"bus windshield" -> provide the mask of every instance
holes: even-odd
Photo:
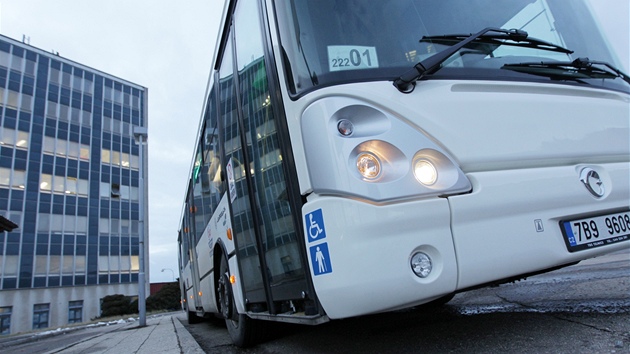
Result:
[[[491,0],[445,1],[419,0],[276,0],[275,7],[289,89],[293,95],[300,95],[315,88],[345,83],[381,80],[394,80],[421,61],[488,27],[524,31],[530,39],[550,44],[550,46],[539,46],[513,41],[483,38],[473,41],[442,62],[438,70],[424,78],[461,79],[485,79],[537,81],[557,81],[601,86],[627,91],[628,85],[614,75],[605,76],[599,75],[563,75],[551,70],[553,74],[541,75],[539,70],[533,73],[525,69],[513,70],[513,65],[523,63],[571,62],[580,57],[616,65],[616,61],[591,14],[589,6],[582,0],[521,0],[501,1]],[[570,53],[549,49],[554,47],[570,49]]]

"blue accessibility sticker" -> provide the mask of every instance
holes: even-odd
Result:
[[[309,242],[312,242],[326,238],[326,235],[324,223],[322,209],[317,209],[312,212],[305,215],[305,223],[307,230],[308,238]]]
[[[314,276],[322,275],[323,274],[332,273],[332,268],[328,246],[326,242],[310,247],[309,249]]]

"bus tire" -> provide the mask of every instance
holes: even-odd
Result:
[[[252,319],[244,314],[239,314],[235,305],[234,298],[231,285],[229,281],[229,268],[226,256],[222,256],[220,266],[219,280],[217,283],[217,297],[219,304],[219,310],[225,319],[226,326],[231,339],[234,345],[243,348],[251,346],[258,342],[259,331],[258,321]]]

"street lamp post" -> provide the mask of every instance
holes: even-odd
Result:
[[[144,182],[144,162],[143,155],[144,145],[147,139],[147,127],[134,126],[133,131],[134,140],[139,144],[139,213],[138,217],[139,231],[139,260],[138,289],[139,326],[142,327],[146,326],[146,290],[145,267],[145,237],[144,232],[145,228],[144,221],[145,216],[144,213],[145,206],[144,197],[144,191],[145,187]]]
[[[168,268],[164,268],[160,270],[162,271],[160,272],[164,272],[166,270],[170,271],[172,274],[172,278],[174,283],[175,281],[174,271],[172,269]]]

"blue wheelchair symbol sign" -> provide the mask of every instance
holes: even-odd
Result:
[[[326,242],[310,247],[309,249],[314,276],[322,275],[323,274],[332,273],[332,268],[328,246]]]
[[[318,209],[314,211],[305,215],[305,223],[307,230],[308,238],[309,242],[320,240],[326,238],[326,234],[324,224],[322,209]]]

